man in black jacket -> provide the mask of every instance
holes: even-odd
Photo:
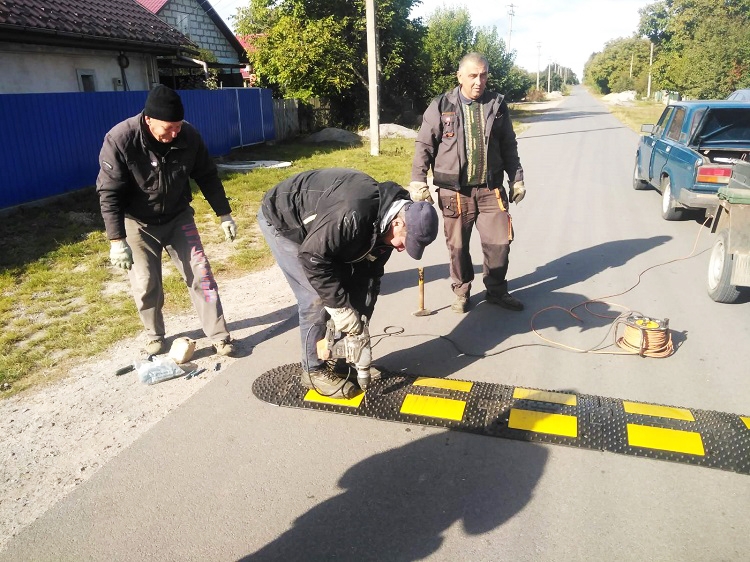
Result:
[[[198,131],[184,120],[184,110],[179,94],[160,84],[149,93],[143,112],[118,124],[107,133],[100,154],[100,169],[97,179],[97,190],[107,235],[110,241],[111,264],[128,270],[134,299],[149,340],[145,349],[150,355],[167,351],[163,316],[162,253],[165,248],[190,290],[190,295],[205,333],[219,354],[228,355],[235,351],[225,321],[217,287],[194,220],[190,179],[194,179],[214,211],[221,219],[221,226],[228,240],[234,240],[236,229],[229,204],[215,165]]]
[[[414,203],[404,188],[392,182],[379,182],[360,171],[335,168],[302,172],[280,183],[265,194],[258,215],[258,223],[298,302],[302,352],[302,385],[336,398],[349,398],[357,392],[356,386],[330,369],[317,355],[316,343],[324,337],[326,319],[329,314],[338,331],[353,334],[362,333],[362,315],[369,319],[375,306],[385,265],[393,250],[406,251],[413,259],[421,259],[425,247],[437,238],[438,216],[432,205],[424,202]]]

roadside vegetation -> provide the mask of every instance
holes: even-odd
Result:
[[[631,37],[613,39],[605,44],[602,51],[591,55],[584,68],[584,83],[603,94],[634,90],[642,97],[648,93],[648,77],[650,71],[652,80],[650,91],[652,96],[659,91],[678,92],[684,99],[724,99],[735,90],[750,87],[750,0],[660,0],[639,9],[640,20]]]
[[[249,0],[244,7],[238,8],[232,22],[233,29],[251,46],[248,54],[258,85],[273,90],[274,97],[298,99],[303,106],[311,98],[325,99],[329,104],[331,125],[349,129],[366,124],[368,113],[368,77],[364,0]],[[490,66],[489,89],[504,93],[508,101],[519,101],[528,96],[536,83],[536,75],[515,65],[515,51],[509,49],[495,26],[475,26],[466,7],[440,7],[423,19],[408,19],[412,9],[421,0],[379,0],[376,4],[379,40],[380,86],[379,91],[383,120],[409,126],[418,124],[418,117],[432,98],[455,86],[455,75],[460,57],[472,51],[482,52],[488,59]],[[550,90],[560,90],[564,83],[579,84],[578,79],[571,70],[555,63],[550,70]]]
[[[642,124],[656,124],[665,107],[664,103],[644,100],[638,100],[628,104],[614,104],[604,103],[608,110],[613,114],[624,124],[639,134]]]

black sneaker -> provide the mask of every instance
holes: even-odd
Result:
[[[346,399],[354,397],[358,392],[357,386],[350,382],[345,378],[338,375],[327,368],[322,369],[309,372],[303,371],[301,377],[301,385],[307,388],[312,389],[324,396],[332,398],[344,398]]]
[[[488,303],[496,305],[509,310],[518,311],[522,311],[524,307],[523,303],[508,293],[505,293],[500,295],[487,294],[486,299]]]

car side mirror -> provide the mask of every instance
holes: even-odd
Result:
[[[640,131],[643,133],[652,133],[654,129],[654,125],[652,124],[643,124],[641,127]]]

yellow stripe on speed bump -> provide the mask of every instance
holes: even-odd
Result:
[[[577,436],[577,417],[569,415],[556,414],[512,408],[509,416],[508,427],[512,429],[518,429],[576,438]]]
[[[513,398],[559,404],[570,406],[577,406],[577,400],[576,395],[570,394],[538,390],[515,387],[513,394]]]
[[[454,390],[462,392],[470,392],[472,388],[473,384],[471,381],[462,381],[449,379],[422,377],[418,377],[413,384],[415,386],[419,386],[437,388],[450,390]]]
[[[342,399],[333,398],[319,394],[316,390],[311,389],[305,394],[304,401],[311,402],[321,403],[354,408],[359,408],[360,405],[365,395],[362,391],[355,396],[349,399],[340,398]]]
[[[421,416],[459,421],[463,419],[466,402],[459,400],[428,396],[424,396],[412,394],[407,394],[403,401],[400,412],[404,414],[411,414]]]
[[[654,427],[635,424],[627,424],[628,442],[630,446],[655,449],[701,456],[705,456],[705,451],[700,433],[678,430]]]
[[[695,421],[695,420],[690,410],[679,408],[623,401],[624,412],[629,413],[638,414],[656,417],[661,417],[687,421]]]
[[[750,428],[750,417],[748,417],[740,416],[740,418],[746,426],[749,430]]]

